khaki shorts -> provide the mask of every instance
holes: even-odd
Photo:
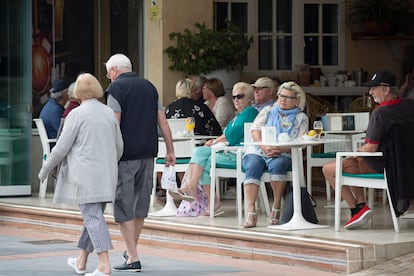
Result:
[[[348,173],[356,174],[373,173],[379,173],[370,167],[368,165],[361,157],[351,157],[343,160],[343,165],[342,163],[343,171],[343,172]]]

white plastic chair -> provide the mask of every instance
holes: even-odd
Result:
[[[356,134],[351,136],[351,140],[349,142],[337,143],[328,144],[324,145],[324,152],[317,154],[312,153],[313,149],[313,146],[308,146],[307,149],[306,164],[307,162],[307,189],[309,194],[312,194],[312,168],[317,167],[321,167],[327,163],[335,161],[335,153],[338,151],[356,151],[355,145],[355,141],[359,141],[364,134]],[[357,112],[353,113],[327,113],[326,116],[348,116],[353,115],[355,124],[355,130],[361,130],[365,131],[367,129],[369,122],[369,112]],[[329,184],[326,180],[325,182],[327,201],[331,201],[331,189]],[[343,135],[325,134],[331,138],[343,138]]]
[[[56,142],[56,139],[49,139],[47,135],[46,129],[43,122],[41,118],[40,118],[33,119],[36,125],[39,135],[42,147],[43,152],[42,159],[42,164],[47,160],[50,154],[50,144]],[[46,179],[42,182],[43,181],[40,182],[39,191],[39,198],[43,199],[44,198],[45,198],[47,188],[48,178],[47,176]]]
[[[344,174],[342,171],[342,162],[344,157],[359,156],[383,156],[382,152],[338,152],[336,155],[336,172],[335,195],[335,231],[339,232],[340,228],[341,199],[341,189],[344,185],[368,188],[368,206],[373,207],[374,195],[374,189],[381,189],[385,190],[388,198],[390,199],[390,193],[388,187],[387,179],[385,169],[383,174]],[[391,200],[389,200],[389,205],[394,228],[394,232],[400,232],[398,221],[394,210],[393,205]]]
[[[187,170],[194,146],[194,144],[190,139],[185,141],[177,141],[173,142],[174,150],[176,157],[176,162],[175,167],[176,173],[185,173]],[[159,141],[158,145],[159,147],[158,154],[154,161],[153,189],[151,197],[150,206],[155,206],[156,193],[157,181],[157,174],[164,172],[165,163],[165,159],[166,149],[164,141]]]
[[[167,119],[172,135],[173,139],[173,143],[176,160],[175,169],[177,173],[185,173],[189,165],[189,162],[192,155],[193,149],[200,141],[195,139],[181,140],[181,141],[177,139],[182,136],[185,131],[185,118],[181,118],[179,119]],[[154,166],[153,187],[150,204],[153,207],[155,204],[156,195],[157,179],[157,173],[163,172],[165,165],[165,161],[166,147],[164,141],[160,139],[158,145],[158,154],[154,161]]]

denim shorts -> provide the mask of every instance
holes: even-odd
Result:
[[[270,174],[270,181],[287,181],[287,172],[291,171],[292,163],[291,158],[286,155],[282,155],[273,158],[269,158],[255,154],[246,154],[243,158],[242,162],[246,177],[244,183],[255,184],[259,185],[262,174],[266,169]]]

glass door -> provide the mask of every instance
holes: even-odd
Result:
[[[0,9],[0,32],[2,35],[0,42],[0,196],[23,195],[31,195],[31,90],[31,42],[31,1],[19,0],[7,0],[2,2],[2,9]]]

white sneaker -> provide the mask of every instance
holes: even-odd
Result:
[[[101,272],[97,269],[93,272],[91,273],[86,273],[85,276],[111,276],[106,274],[105,274]]]
[[[76,274],[80,275],[84,275],[86,272],[86,270],[80,269],[78,267],[77,262],[77,258],[74,258],[70,257],[69,259],[68,257],[67,264],[74,269]]]

